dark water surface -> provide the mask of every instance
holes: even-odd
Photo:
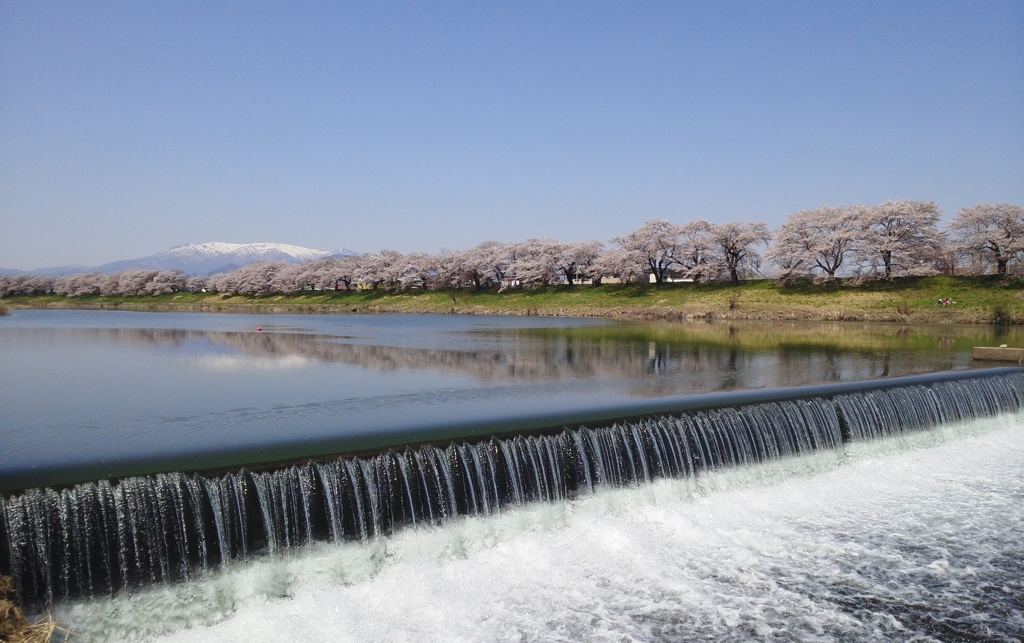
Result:
[[[59,468],[81,479],[124,474],[129,463],[148,462],[152,470],[191,461],[196,469],[238,464],[233,455],[245,450],[248,461],[270,461],[281,455],[308,455],[303,447],[341,435],[375,435],[400,430],[406,438],[418,429],[453,422],[470,423],[546,412],[590,409],[639,399],[865,379],[973,367],[969,347],[1007,342],[991,327],[908,326],[887,324],[669,323],[628,323],[560,318],[411,315],[376,316],[170,313],[17,310],[0,320],[0,426],[6,447],[0,453],[0,489],[30,486]]]

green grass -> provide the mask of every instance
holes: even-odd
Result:
[[[148,297],[91,297],[70,298],[59,296],[10,297],[4,301],[10,307],[111,308],[142,310],[393,313],[398,312],[586,316],[631,319],[732,319],[913,322],[920,323],[993,323],[1024,324],[1024,279],[1000,280],[993,277],[919,277],[855,284],[845,281],[778,286],[774,281],[718,282],[703,284],[621,285],[554,287],[498,292],[494,290],[411,291],[396,293],[384,291],[336,292],[310,291],[261,297],[229,297],[208,293],[181,293]],[[946,297],[957,303],[940,307],[937,302]]]

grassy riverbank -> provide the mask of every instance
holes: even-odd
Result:
[[[601,317],[628,319],[768,319],[840,321],[880,321],[926,323],[1001,323],[1024,324],[1024,279],[998,280],[993,277],[921,277],[855,284],[839,281],[815,284],[807,283],[783,287],[770,280],[727,283],[608,286],[545,287],[532,290],[490,291],[411,291],[396,293],[381,291],[337,292],[312,291],[263,297],[224,296],[210,293],[183,293],[146,297],[67,297],[50,295],[6,298],[3,303],[12,308],[117,308],[131,310],[171,310],[221,312],[454,313],[481,314]],[[954,303],[942,307],[937,301],[948,298]]]

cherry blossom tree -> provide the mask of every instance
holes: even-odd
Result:
[[[0,278],[0,296],[29,295],[50,294],[54,292],[54,285],[57,278],[32,275],[17,275],[10,277]]]
[[[977,253],[988,263],[995,266],[995,273],[1002,277],[1007,275],[1010,262],[1024,255],[1024,208],[1018,205],[1006,204],[981,204],[961,209],[950,224],[950,231],[955,245],[965,251]]]
[[[453,285],[460,285],[464,282],[478,290],[488,285],[490,281],[491,267],[488,254],[480,245],[476,247],[454,253],[446,263],[449,267],[450,280]]]
[[[133,289],[147,277],[150,271],[138,269],[133,269],[105,275],[101,282],[101,290],[100,294],[104,296],[118,296],[129,290]]]
[[[704,220],[695,220],[678,227],[679,235],[679,248],[677,252],[677,263],[680,267],[679,271],[686,278],[692,279],[695,283],[707,280],[719,272],[721,265],[718,257],[715,252],[716,248],[715,241],[712,236],[712,224]]]
[[[941,212],[934,202],[902,201],[887,201],[879,205],[866,208],[862,214],[862,232],[859,242],[860,251],[870,264],[880,267],[885,280],[900,274],[928,274],[936,272],[933,264],[942,250],[942,236],[937,227]]]
[[[592,266],[602,250],[603,244],[597,241],[585,241],[583,242],[568,243],[556,242],[551,249],[551,257],[555,270],[568,285],[574,285],[577,280],[582,280],[593,277]]]
[[[158,271],[149,278],[146,282],[142,284],[142,290],[139,294],[155,296],[155,295],[168,294],[186,291],[188,279],[184,272],[177,270],[165,271]]]
[[[723,267],[733,282],[739,282],[742,275],[754,274],[760,266],[761,257],[756,248],[761,245],[767,246],[771,239],[771,235],[765,223],[761,222],[746,223],[740,222],[730,222],[721,224],[710,224],[708,234],[711,240],[717,247],[717,255]]]
[[[513,248],[512,244],[495,241],[487,241],[471,249],[458,254],[458,259],[464,276],[477,289],[490,286],[501,286],[505,281],[511,264]]]
[[[522,286],[531,287],[551,284],[557,282],[557,272],[555,266],[555,255],[559,252],[560,243],[550,239],[530,239],[524,242],[512,244],[509,249],[510,266],[506,276],[506,282],[511,277]]]
[[[260,296],[292,289],[286,287],[279,278],[282,273],[286,274],[290,265],[284,262],[276,262],[270,261],[249,264],[229,273],[222,273],[214,275],[210,278],[211,287],[218,292],[225,294]]]
[[[564,283],[571,285],[589,276],[590,268],[596,258],[600,254],[601,244],[595,241],[567,243],[549,239],[530,239],[526,241],[511,245],[508,252],[509,264],[505,277],[513,276],[521,285],[531,286]]]
[[[104,275],[97,272],[91,273],[81,273],[59,277],[54,280],[54,293],[70,297],[90,296],[101,294],[104,279]]]
[[[434,286],[438,278],[437,257],[428,253],[421,252],[405,255],[405,268],[400,275],[400,286],[403,290],[413,287],[426,289]]]
[[[214,273],[210,275],[209,280],[211,290],[222,295],[229,295],[237,294],[238,274],[238,270],[233,271]]]
[[[338,290],[342,289],[346,290],[351,289],[355,280],[355,275],[358,268],[358,256],[348,256],[339,258],[330,258],[321,260],[320,275],[321,275],[319,283],[322,288]]]
[[[834,279],[846,260],[855,251],[857,239],[862,235],[865,206],[823,206],[814,210],[799,212],[789,215],[786,222],[775,233],[772,244],[765,257],[775,263],[783,270],[782,279],[814,274],[813,270],[821,270],[828,279]]]
[[[477,279],[473,280],[470,276],[471,271],[464,263],[465,253],[442,249],[440,253],[433,257],[434,275],[434,288],[460,288],[470,283],[479,288],[481,274],[473,270],[471,275]]]
[[[347,289],[352,281],[352,273],[355,267],[355,257],[349,256],[345,257],[331,257],[295,265],[287,272],[293,288],[299,290],[330,290]]]
[[[663,283],[671,270],[680,264],[681,248],[681,227],[666,220],[660,219],[646,222],[638,229],[622,237],[612,239],[632,260],[654,275],[655,283],[659,285]]]
[[[605,277],[618,279],[624,283],[635,283],[644,279],[646,275],[646,264],[637,261],[635,255],[622,248],[605,248],[595,259],[590,268],[591,274],[596,284]]]
[[[321,270],[320,261],[312,261],[292,266],[285,271],[287,280],[290,283],[293,290],[314,290],[323,289],[320,284],[321,274]]]
[[[356,282],[362,285],[367,285],[376,290],[382,285],[386,288],[394,288],[401,285],[403,276],[408,270],[408,262],[402,253],[392,250],[383,250],[377,253],[366,254],[359,257],[355,276]]]
[[[186,283],[186,290],[193,293],[204,292],[207,290],[208,286],[207,280],[203,277],[196,275],[187,278]]]
[[[166,294],[185,291],[187,287],[188,279],[184,272],[178,270],[168,271],[148,269],[129,269],[104,276],[99,280],[100,294],[108,296],[138,296]],[[81,280],[74,284],[80,290],[85,285]]]
[[[52,292],[70,297],[77,297],[89,295],[124,296],[137,296],[156,295],[188,291],[199,292],[205,285],[205,280],[197,277],[190,278],[179,270],[168,271],[141,269],[132,269],[105,275],[97,272],[89,273],[80,273],[55,278]]]

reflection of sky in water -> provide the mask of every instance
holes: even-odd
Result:
[[[543,412],[587,409],[624,400],[863,379],[971,367],[969,345],[987,341],[985,327],[974,328],[975,336],[947,339],[952,330],[876,325],[855,333],[840,325],[775,327],[763,324],[618,324],[606,321],[515,317],[184,314],[101,311],[16,311],[0,321],[0,422],[6,441],[0,469],[91,458],[132,459],[148,454],[186,453],[272,442],[298,442],[353,432],[372,433],[457,422],[480,422]],[[819,343],[835,335],[837,346]],[[794,341],[779,345],[780,333]]]
[[[222,353],[212,353],[189,358],[186,362],[197,369],[221,372],[236,372],[248,370],[289,370],[305,367],[310,363],[310,359],[296,355],[289,355],[277,357],[255,357]]]

